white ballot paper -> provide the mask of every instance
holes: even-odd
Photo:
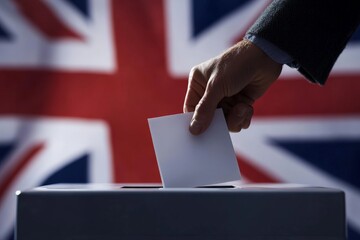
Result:
[[[155,118],[148,119],[154,147],[163,185],[164,188],[173,187],[194,187],[240,180],[240,173],[235,154],[222,110],[217,108],[211,124],[205,133],[198,136],[193,136],[188,129],[193,113],[178,114]]]

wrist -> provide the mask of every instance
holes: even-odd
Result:
[[[252,34],[245,34],[247,35],[243,38],[248,41],[260,48],[266,55],[276,62],[280,64],[284,64],[291,65],[294,61],[294,59],[288,54],[270,42],[265,39]]]

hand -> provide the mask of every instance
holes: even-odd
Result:
[[[219,56],[193,67],[189,75],[188,87],[184,104],[184,112],[195,112],[191,121],[189,129],[192,134],[197,135],[202,133],[207,129],[211,122],[215,111],[217,107],[223,108],[229,131],[236,132],[248,128],[253,114],[253,109],[252,105],[256,99],[262,96],[269,87],[279,76],[282,69],[282,65],[275,62],[260,49],[247,40],[243,40],[235,45]]]

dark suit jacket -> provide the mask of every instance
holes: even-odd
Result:
[[[298,69],[304,76],[313,82],[324,84],[335,62],[359,24],[360,20],[360,0],[274,0],[260,17],[247,32],[265,39],[272,43],[285,52],[292,56],[299,68]]]

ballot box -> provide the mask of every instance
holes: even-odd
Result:
[[[177,188],[169,189],[154,185],[141,185],[114,184],[110,185],[49,185],[17,193],[17,213],[16,236],[18,240],[63,240],[67,239],[76,240],[143,240],[224,240],[243,239],[258,240],[262,239],[325,240],[346,239],[345,213],[345,201],[344,192],[335,189],[277,184],[273,185],[224,185],[193,188]]]

